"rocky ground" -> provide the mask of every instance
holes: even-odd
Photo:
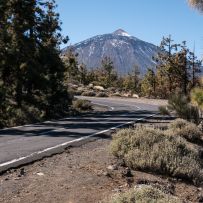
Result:
[[[53,156],[20,168],[11,170],[0,176],[0,202],[3,203],[65,203],[97,203],[119,192],[124,191],[138,184],[149,184],[162,189],[183,199],[187,202],[202,202],[203,200],[202,188],[194,186],[192,184],[162,176],[155,175],[138,171],[131,171],[123,166],[122,163],[117,163],[117,160],[113,156],[109,154],[109,145],[111,141],[111,135],[107,135],[76,148],[69,148],[64,153]],[[168,122],[168,120],[156,121],[158,120],[150,120],[147,124],[160,122],[164,127]]]

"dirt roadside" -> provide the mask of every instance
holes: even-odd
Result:
[[[111,137],[109,134],[98,139],[80,146],[81,147],[67,149],[64,153],[48,158],[42,160],[15,170],[12,170],[0,176],[0,202],[3,203],[96,203],[114,194],[125,190],[138,184],[151,184],[163,188],[168,192],[178,196],[188,202],[201,202],[202,189],[181,181],[138,171],[133,171],[129,174],[128,169],[119,165],[115,165],[116,161],[114,157],[109,154],[109,145],[111,141]],[[169,121],[161,120],[163,126]],[[154,123],[152,119],[147,124]]]

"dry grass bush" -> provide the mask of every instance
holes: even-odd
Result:
[[[92,110],[92,106],[91,102],[86,100],[79,99],[74,101],[73,102],[73,108],[79,111],[87,111]]]
[[[44,113],[46,112],[41,111],[37,108],[33,106],[28,106],[24,104],[22,108],[16,108],[16,106],[13,106],[13,108],[7,108],[7,111],[2,114],[0,120],[0,128],[6,127],[10,127],[18,125],[22,125],[31,123],[36,122],[43,121]]]
[[[114,93],[110,96],[120,97],[123,96],[118,92]]]
[[[140,186],[130,190],[124,193],[117,195],[111,199],[108,203],[167,203],[182,203],[184,202],[175,197],[171,195],[165,193],[158,189],[154,188],[151,186],[140,185]]]
[[[113,155],[119,158],[124,160],[127,166],[131,168],[144,171],[148,171],[160,174],[165,174],[170,176],[192,181],[195,183],[203,183],[203,175],[201,163],[198,152],[188,147],[186,140],[178,136],[170,135],[164,131],[157,129],[146,127],[139,127],[135,129],[126,129],[119,131],[114,135],[110,148]]]
[[[169,134],[174,134],[175,136],[179,136],[183,137],[189,141],[193,142],[195,141],[199,141],[201,139],[202,135],[202,133],[198,127],[198,126],[193,123],[187,121],[182,119],[175,119],[169,126],[169,131],[168,129]]]
[[[96,94],[96,97],[109,97],[107,96],[109,95],[104,92],[98,92],[100,93]]]
[[[169,98],[167,107],[169,111],[173,111],[176,115],[177,117],[191,121],[198,124],[200,122],[199,111],[197,107],[196,106],[192,106],[189,101],[187,97],[183,95],[179,94],[174,94]]]
[[[94,91],[85,91],[87,92],[83,92],[82,95],[83,96],[93,97],[97,95],[96,94]]]
[[[166,106],[159,106],[159,111],[161,115],[170,115],[170,113],[167,108]]]

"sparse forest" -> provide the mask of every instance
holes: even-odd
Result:
[[[174,93],[186,95],[190,94],[191,89],[200,85],[199,80],[200,79],[201,67],[202,62],[197,59],[194,52],[189,50],[185,41],[179,44],[175,43],[170,36],[168,37],[163,37],[162,41],[161,41],[158,54],[152,58],[157,64],[154,68],[149,67],[145,75],[140,75],[139,69],[142,68],[136,65],[132,67],[132,71],[127,75],[121,76],[117,74],[116,69],[110,57],[104,57],[101,61],[101,67],[96,68],[92,70],[88,68],[83,64],[79,65],[77,61],[77,54],[74,54],[71,48],[68,53],[63,59],[66,65],[69,74],[68,80],[76,83],[80,83],[84,85],[92,84],[101,86],[107,89],[112,87],[122,94],[123,93],[129,93],[129,95],[135,94],[135,93],[145,97],[152,98],[161,98],[166,99],[170,97]]]
[[[171,36],[163,38],[160,45],[158,54],[151,59],[157,64],[156,67],[149,67],[144,76],[139,73],[141,68],[136,64],[132,67],[132,71],[125,75],[119,75],[116,71],[115,65],[109,56],[104,56],[101,60],[101,66],[91,69],[84,64],[79,64],[78,59],[78,55],[70,48],[66,55],[61,54],[60,46],[68,41],[68,38],[61,35],[61,23],[59,18],[59,14],[55,12],[57,4],[54,0],[39,1],[35,0],[30,1],[22,0],[2,0],[0,4],[0,100],[1,104],[0,109],[0,126],[11,126],[21,123],[31,122],[60,116],[69,111],[69,108],[74,94],[78,95],[103,96],[129,96],[136,95],[151,98],[162,98],[166,99],[175,93],[189,95],[192,89],[201,86],[199,80],[201,68],[201,62],[195,55],[194,51],[189,50],[185,41],[178,44],[173,41]],[[189,4],[194,7],[202,11],[202,1],[189,0]],[[102,91],[94,93],[91,88],[97,85]],[[91,92],[83,92],[82,86],[87,91],[89,85]],[[77,89],[71,87],[75,85],[80,88]]]

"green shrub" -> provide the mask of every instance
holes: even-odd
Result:
[[[167,108],[166,106],[159,106],[159,111],[161,115],[170,115],[170,113]]]
[[[192,102],[196,105],[202,110],[203,108],[203,90],[200,88],[194,88],[191,92],[191,98]]]
[[[170,124],[169,129],[170,134],[174,134],[176,137],[177,135],[183,137],[189,141],[197,141],[201,139],[202,133],[198,127],[198,126],[185,120],[181,119],[176,119]]]
[[[157,129],[150,128],[146,128],[141,126],[135,129],[130,128],[126,129],[122,129],[117,132],[117,133],[113,135],[113,140],[111,143],[110,148],[113,155],[119,158],[124,158],[126,154],[128,154],[130,150],[133,150],[137,145],[140,146],[143,144],[143,146],[147,147],[149,146],[150,147],[155,143],[160,141],[160,139],[163,139],[163,136],[161,131]],[[144,133],[144,137],[143,135]]]
[[[112,96],[121,97],[121,94],[118,92],[114,93],[113,92]]]
[[[188,147],[187,143],[184,138],[174,136],[167,134],[163,131],[156,129],[144,127],[139,127],[135,129],[129,129],[118,131],[114,136],[110,148],[113,155],[119,158],[124,160],[126,165],[131,168],[140,170],[153,172],[161,174],[165,174],[174,177],[185,179],[198,183],[203,181],[202,171],[201,165],[201,161],[197,152]]]
[[[132,189],[124,193],[122,193],[112,198],[109,202],[110,203],[182,203],[184,202],[180,200],[172,195],[166,194],[160,190],[152,187],[153,186],[148,186],[142,185],[138,187],[137,187],[134,189]]]
[[[93,97],[96,96],[96,93],[92,91],[86,91],[88,92],[83,92],[82,95],[83,96]]]
[[[87,111],[92,110],[92,106],[91,102],[86,100],[79,99],[74,101],[73,102],[73,108],[79,111]]]
[[[18,108],[14,105],[7,108],[6,111],[2,112],[1,111],[0,120],[0,128],[6,127],[10,127],[18,125],[22,125],[40,121],[42,121],[45,113],[37,108],[33,106],[28,106],[24,104],[23,105],[21,108]]]
[[[175,120],[170,123],[169,128],[174,129],[179,129],[184,127],[188,125],[189,122],[186,120],[178,118],[178,119]]]
[[[105,93],[103,92],[101,92],[97,94],[96,97],[107,97],[109,96]]]
[[[190,105],[190,104],[186,96],[179,94],[171,96],[168,101],[168,109],[175,112],[176,116],[180,117],[180,118],[184,119],[197,123],[199,123],[200,120],[199,115],[199,111],[197,107]]]

